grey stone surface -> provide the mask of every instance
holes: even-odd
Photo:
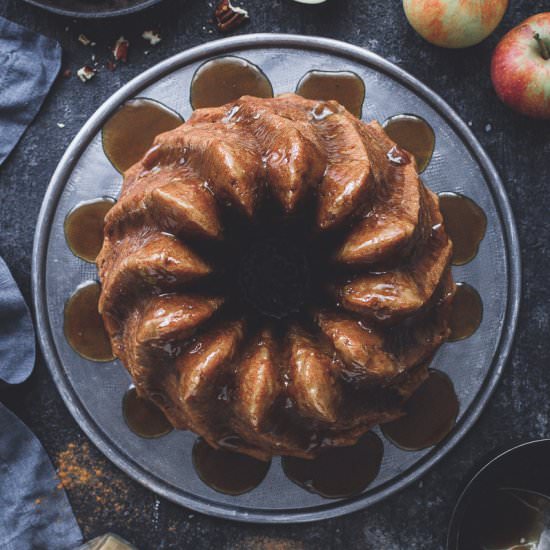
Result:
[[[409,71],[441,95],[472,128],[501,173],[515,212],[522,244],[524,291],[519,327],[514,350],[499,387],[476,426],[449,455],[420,482],[380,504],[347,517],[313,524],[290,526],[259,526],[239,524],[202,516],[160,500],[116,469],[89,443],[65,408],[41,358],[31,379],[20,387],[0,387],[0,398],[34,430],[56,464],[75,465],[83,471],[94,471],[96,482],[72,481],[68,492],[78,520],[87,539],[112,529],[142,549],[179,548],[249,548],[282,549],[298,548],[435,549],[444,547],[447,524],[457,495],[471,468],[491,450],[524,440],[549,436],[550,413],[548,359],[550,352],[550,288],[547,283],[550,264],[547,191],[550,185],[550,124],[527,120],[509,111],[496,99],[489,77],[490,55],[499,37],[529,15],[548,9],[547,0],[513,2],[497,32],[480,45],[463,51],[448,51],[428,45],[408,26],[399,1],[381,2],[370,0],[333,0],[322,6],[304,6],[288,0],[246,0],[252,21],[236,32],[282,32],[329,36],[371,49]],[[29,301],[31,252],[35,222],[48,181],[63,151],[86,120],[104,100],[141,71],[177,52],[220,36],[211,24],[212,3],[198,0],[168,0],[146,12],[123,19],[96,22],[76,21],[48,14],[17,0],[0,1],[0,15],[59,40],[64,50],[64,67],[73,70],[70,78],[59,77],[40,113],[6,163],[0,169],[0,253],[5,259]],[[107,48],[123,33],[131,42],[129,61],[112,72],[104,70],[92,81],[83,85],[74,75],[94,51],[101,62],[107,58]],[[160,26],[163,42],[153,48],[140,38],[142,30]],[[81,31],[98,43],[92,51],[75,40]]]

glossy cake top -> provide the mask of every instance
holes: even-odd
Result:
[[[158,136],[148,153],[125,173],[121,197],[106,217],[104,246],[97,260],[102,286],[100,309],[115,352],[130,372],[139,394],[155,401],[175,427],[195,431],[213,446],[224,446],[264,459],[276,454],[312,457],[325,447],[352,444],[372,426],[400,417],[403,403],[426,378],[428,360],[449,335],[448,318],[455,287],[449,269],[453,247],[445,231],[437,197],[420,182],[413,156],[396,146],[377,122],[363,123],[334,101],[310,101],[290,93],[264,100],[247,96],[222,107],[198,109],[187,123]]]

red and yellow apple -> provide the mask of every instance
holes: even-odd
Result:
[[[491,76],[495,90],[503,102],[518,112],[535,118],[550,119],[550,11],[532,16],[506,34],[497,46],[493,55],[491,66]]]
[[[450,48],[464,48],[477,44],[490,35],[501,21],[508,6],[508,0],[403,0],[403,5],[407,19],[414,29],[425,39],[435,45]]]

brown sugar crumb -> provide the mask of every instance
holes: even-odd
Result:
[[[58,456],[59,467],[58,474],[61,486],[67,489],[75,486],[76,485],[89,484],[92,480],[94,473],[81,466],[76,459],[76,453],[78,448],[75,443],[70,443],[65,451],[62,451]],[[87,446],[86,442],[81,448]],[[95,473],[96,478],[99,477]]]
[[[88,442],[80,444],[69,443],[65,449],[56,456],[57,471],[60,482],[58,488],[63,488],[67,490],[72,498],[92,499],[96,504],[98,511],[110,510],[118,513],[126,509],[128,489],[121,480],[109,478],[101,466],[97,464],[98,459],[93,457]]]

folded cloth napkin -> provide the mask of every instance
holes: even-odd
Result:
[[[64,490],[59,488],[59,481],[46,453],[38,440],[21,421],[0,403],[0,550],[27,550],[74,549],[83,539]],[[35,337],[30,313],[19,290],[4,261],[0,257],[0,380],[9,383],[21,383],[32,373],[35,357]]]
[[[35,339],[32,321],[29,310],[4,260],[0,256],[0,379],[9,384],[18,384],[26,380],[33,370],[35,359]]]
[[[59,481],[45,451],[38,440],[26,426],[6,408],[0,404],[0,547],[4,550],[73,550],[82,542],[82,536],[64,490],[58,487]]]
[[[56,41],[30,31],[18,25],[0,17],[0,129],[0,165],[2,164],[19,140],[27,127],[37,114],[60,68],[61,62],[61,48]]]

